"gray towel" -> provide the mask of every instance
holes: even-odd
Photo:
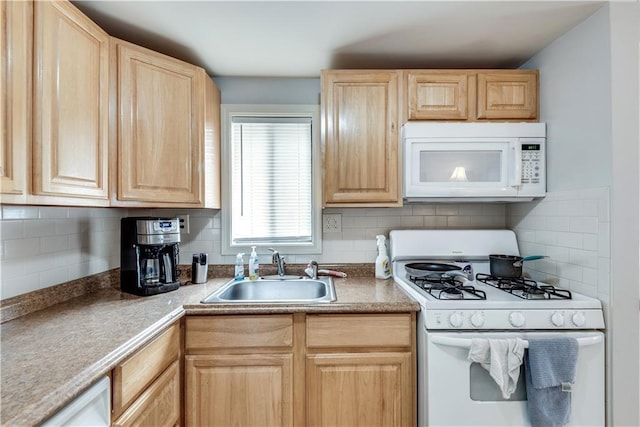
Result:
[[[530,422],[533,427],[539,426],[552,427],[561,426],[568,423],[571,415],[571,388],[574,382],[578,355],[578,341],[574,338],[568,337],[564,338],[542,339],[529,339],[529,345],[525,357],[525,375],[527,391],[527,405]]]

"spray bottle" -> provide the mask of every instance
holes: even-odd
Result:
[[[375,263],[375,277],[379,279],[387,279],[391,277],[391,265],[387,254],[384,235],[377,235],[376,238],[377,239],[378,253]]]
[[[243,259],[244,253],[238,253],[236,258],[234,275],[234,279],[238,281],[244,279],[244,261]]]

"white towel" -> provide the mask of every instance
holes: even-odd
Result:
[[[474,338],[471,343],[468,356],[469,361],[478,363],[489,372],[491,376],[499,387],[504,398],[507,400],[516,389],[525,350],[525,341],[519,338],[511,339],[484,339]]]

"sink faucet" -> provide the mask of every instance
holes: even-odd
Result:
[[[269,250],[273,252],[272,257],[272,262],[277,268],[277,273],[280,277],[285,275],[285,261],[284,257],[280,256],[279,252],[273,248],[269,248]]]
[[[319,279],[318,278],[318,264],[316,261],[312,260],[309,264],[310,267],[312,272],[311,274],[311,278],[315,280]]]

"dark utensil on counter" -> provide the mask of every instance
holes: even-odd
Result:
[[[524,257],[510,255],[494,254],[489,255],[490,263],[490,272],[492,276],[507,278],[520,278],[522,275],[522,265],[523,261],[528,261],[546,258],[546,256],[537,255]]]
[[[422,262],[420,263],[410,263],[405,265],[405,270],[412,276],[418,278],[425,278],[440,279],[444,274],[451,275],[456,275],[455,272],[461,273],[462,268],[458,266],[444,263],[426,262]]]

